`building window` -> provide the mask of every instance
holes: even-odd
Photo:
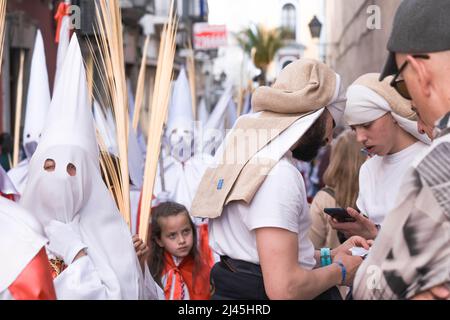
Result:
[[[289,3],[285,4],[282,8],[282,26],[284,30],[286,33],[286,38],[291,39],[295,39],[296,37],[297,15],[296,9],[294,5]]]

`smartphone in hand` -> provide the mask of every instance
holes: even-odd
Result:
[[[346,209],[342,208],[326,208],[325,207],[324,212],[329,215],[333,218],[337,220],[339,222],[344,222],[342,223],[349,222],[355,222],[355,219],[351,216],[348,213]]]

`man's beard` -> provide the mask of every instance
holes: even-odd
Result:
[[[312,140],[307,143],[300,144],[297,148],[293,150],[293,157],[298,160],[300,161],[309,162],[316,158],[320,149],[326,144],[323,140],[315,140],[317,141]]]
[[[309,162],[313,160],[317,156],[320,149],[327,144],[325,137],[326,135],[326,123],[325,112],[319,118],[309,129],[301,138],[297,147],[292,151],[294,158],[300,161]]]

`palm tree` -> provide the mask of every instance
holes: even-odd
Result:
[[[260,81],[261,85],[266,83],[266,78],[267,68],[274,59],[277,52],[283,45],[283,30],[279,28],[272,29],[268,29],[261,25],[252,25],[252,26],[241,31],[235,36],[241,48],[252,57],[253,62],[257,68],[261,70]]]

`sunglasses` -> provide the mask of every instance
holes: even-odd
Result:
[[[407,66],[408,62],[408,60],[406,60],[401,66],[395,76],[392,80],[390,84],[402,97],[408,100],[412,100],[411,96],[408,90],[404,79],[398,79]],[[415,58],[426,59],[430,59],[430,55],[421,55],[417,54],[419,55],[413,55],[411,56]]]

